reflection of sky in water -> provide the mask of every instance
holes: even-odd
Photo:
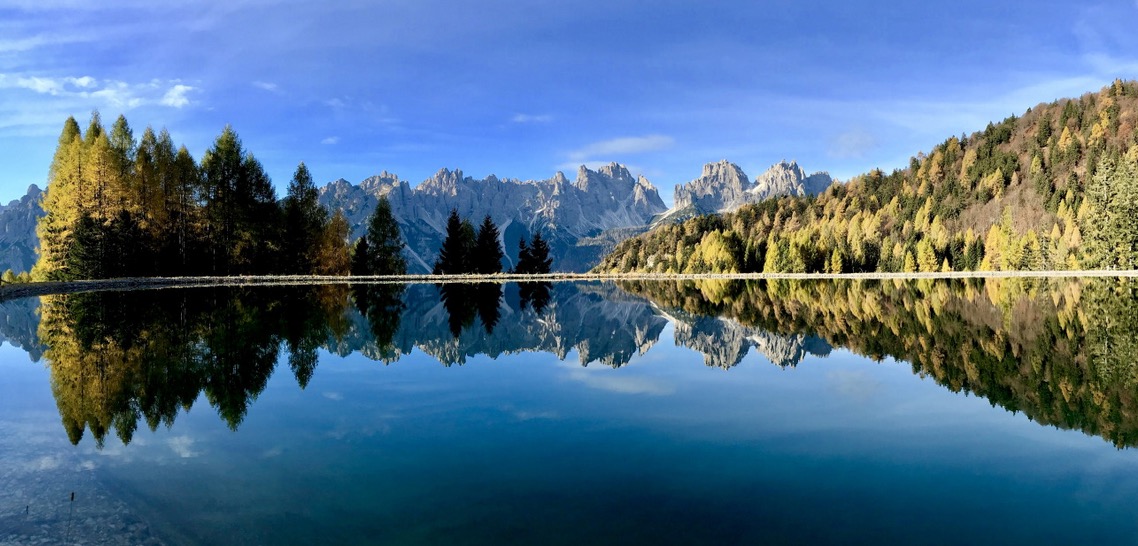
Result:
[[[281,364],[236,432],[229,430],[203,396],[168,429],[162,424],[152,433],[142,424],[128,447],[110,435],[100,451],[87,436],[76,449],[68,446],[43,366],[12,347],[0,347],[0,419],[4,433],[55,447],[19,461],[39,472],[54,472],[73,459],[97,469],[100,477],[133,499],[151,521],[202,542],[580,543],[611,542],[694,543],[917,541],[933,543],[1123,541],[1138,537],[1138,511],[1130,502],[1138,493],[1138,454],[1117,450],[1100,438],[1038,425],[980,398],[951,392],[894,361],[873,362],[838,348],[824,358],[808,356],[794,368],[780,369],[753,350],[729,371],[705,366],[701,354],[673,344],[674,326],[667,326],[654,348],[620,368],[579,365],[575,350],[563,362],[550,353],[525,352],[493,359],[474,355],[462,366],[445,367],[418,349],[390,366],[353,354],[343,358],[320,351],[320,364],[304,391]]]

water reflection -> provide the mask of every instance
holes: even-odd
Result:
[[[889,357],[910,363],[915,373],[929,376],[952,391],[973,393],[1039,422],[1101,436],[1120,447],[1138,444],[1138,299],[1133,282],[1125,280],[1050,281],[1006,279],[982,281],[857,282],[783,281],[761,282],[721,281],[668,283],[570,284],[387,285],[106,292],[40,298],[38,339],[29,339],[30,300],[4,303],[7,316],[0,333],[32,352],[41,347],[51,374],[52,388],[68,438],[75,444],[88,432],[101,447],[110,431],[128,444],[142,420],[151,429],[170,424],[203,396],[230,428],[237,429],[281,360],[303,389],[316,372],[319,350],[345,355],[355,352],[388,364],[418,349],[446,365],[461,364],[470,356],[536,351],[552,353],[564,360],[575,350],[581,363],[619,367],[652,348],[669,323],[674,325],[675,343],[702,353],[705,365],[731,369],[753,350],[780,367],[793,367],[809,355],[825,356],[836,346],[879,360]]]

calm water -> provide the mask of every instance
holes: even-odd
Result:
[[[524,544],[989,543],[1138,543],[1138,290],[1131,280],[1076,281],[669,283],[367,287],[196,289],[57,296],[0,303],[0,461],[0,543],[321,544]]]

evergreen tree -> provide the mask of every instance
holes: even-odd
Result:
[[[541,236],[540,232],[535,232],[528,245],[523,238],[519,244],[519,259],[514,273],[523,274],[546,274],[550,272],[552,260],[549,256],[549,248],[548,244]]]
[[[305,164],[300,162],[288,187],[288,193],[284,200],[284,234],[282,244],[282,253],[281,272],[294,274],[310,274],[321,266],[318,262],[321,241],[328,223],[328,213],[318,201],[319,193]]]
[[[353,248],[351,267],[351,274],[354,276],[365,276],[370,275],[369,259],[370,250],[366,235],[359,238]]]
[[[480,274],[493,274],[502,272],[501,260],[504,256],[499,241],[499,232],[489,215],[486,215],[477,232],[473,255],[474,272]]]
[[[547,243],[542,237],[540,231],[533,234],[529,247],[532,260],[531,273],[544,274],[550,273],[551,269],[552,260],[549,256],[550,248]]]
[[[406,263],[402,253],[404,245],[399,227],[392,211],[390,203],[386,197],[381,197],[369,222],[366,236],[368,248],[367,256],[368,274],[375,275],[401,275],[406,274]]]
[[[205,238],[208,242],[211,271],[217,274],[239,274],[264,273],[272,270],[274,253],[278,245],[277,239],[280,211],[271,182],[259,162],[250,154],[246,155],[238,137],[231,127],[227,126],[202,158],[204,216]]]
[[[1133,149],[1117,163],[1109,158],[1103,160],[1087,189],[1089,209],[1086,251],[1088,265],[1095,268],[1132,269],[1138,267],[1138,224],[1135,220],[1138,215],[1138,149]]]
[[[462,274],[472,272],[471,255],[475,242],[475,235],[473,227],[469,221],[460,218],[456,209],[452,209],[448,219],[445,237],[439,252],[439,256],[432,271],[436,274]]]
[[[528,268],[530,268],[533,258],[527,242],[524,238],[519,238],[519,246],[518,259],[514,269],[514,273],[521,274],[525,274],[529,273]]]

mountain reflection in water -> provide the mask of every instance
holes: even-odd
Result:
[[[388,365],[417,349],[450,366],[477,354],[491,357],[524,351],[549,352],[564,360],[575,350],[582,365],[598,363],[617,368],[651,349],[671,322],[676,344],[702,353],[706,365],[728,369],[739,364],[752,348],[777,365],[792,368],[810,354],[824,357],[836,346],[876,359],[895,358],[952,391],[972,393],[1043,424],[1085,431],[1125,448],[1138,443],[1138,298],[1133,281],[1116,279],[1071,280],[994,279],[963,281],[728,281],[642,282],[575,284],[371,285],[270,288],[214,288],[95,293],[40,297],[38,330],[33,299],[4,302],[0,335],[38,359],[41,353],[50,370],[51,385],[66,433],[74,444],[89,432],[100,447],[111,430],[128,444],[142,421],[152,430],[190,409],[202,395],[231,428],[237,429],[280,362],[287,364],[300,387],[305,387],[316,371],[319,349],[343,356],[355,352]]]

